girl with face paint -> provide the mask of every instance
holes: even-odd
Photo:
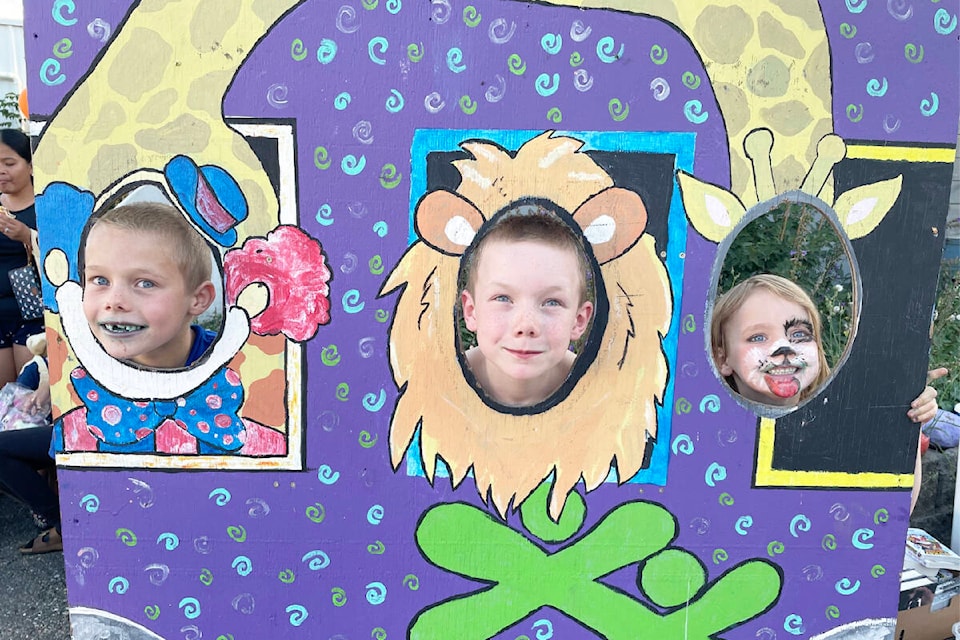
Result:
[[[792,407],[811,396],[830,375],[821,343],[821,320],[818,310],[804,290],[789,280],[771,274],[759,274],[751,277],[735,286],[718,300],[712,316],[711,334],[715,364],[732,389],[748,400],[773,406]]]

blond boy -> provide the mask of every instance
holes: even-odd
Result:
[[[150,368],[167,369],[184,367],[197,359],[214,340],[216,335],[193,324],[195,318],[208,308],[216,295],[211,279],[210,248],[174,206],[156,203],[138,203],[116,208],[96,219],[88,233],[83,252],[83,310],[93,335],[111,357]]]
[[[525,205],[505,214],[496,225],[481,237],[472,250],[465,289],[460,294],[465,325],[476,334],[477,345],[465,353],[466,362],[482,391],[498,403],[509,406],[531,406],[542,402],[558,390],[568,376],[576,358],[569,346],[587,330],[594,306],[587,298],[586,276],[588,265],[581,242],[567,224],[539,205]]]

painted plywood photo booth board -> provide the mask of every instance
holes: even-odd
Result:
[[[904,414],[922,386],[957,131],[958,5],[951,2],[575,2],[579,6],[499,0],[345,0],[44,2],[26,6],[30,107],[36,141],[34,164],[54,398],[69,601],[76,635],[100,628],[144,638],[729,638],[840,637],[894,618],[918,432]],[[108,356],[82,313],[82,252],[89,222],[144,183],[155,186],[210,244],[222,293],[215,345],[184,370],[150,371]],[[529,403],[505,402],[467,353],[471,316],[463,295],[475,243],[504,219],[546,209],[580,248],[592,318],[566,359],[571,373]],[[790,300],[772,336],[751,334],[745,357],[710,335],[720,293],[752,274],[730,266],[760,246],[784,264],[818,263],[815,277],[786,274],[807,292]],[[542,276],[518,255],[507,268],[526,284]],[[762,352],[763,341],[791,352]]]

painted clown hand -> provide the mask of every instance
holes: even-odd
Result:
[[[293,341],[307,341],[315,335],[320,325],[326,324],[330,321],[329,282],[331,275],[325,263],[321,244],[296,227],[283,225],[269,232],[266,237],[256,237],[247,239],[241,248],[228,251],[224,258],[227,304],[245,306],[241,295],[249,291],[251,285],[262,284],[266,289],[268,304],[262,312],[251,319],[250,326],[252,331],[261,335],[275,335],[281,333]]]

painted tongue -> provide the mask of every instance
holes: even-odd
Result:
[[[777,396],[783,398],[789,398],[794,396],[800,392],[800,384],[798,379],[793,376],[776,376],[768,374],[764,376],[765,382],[772,393]]]

